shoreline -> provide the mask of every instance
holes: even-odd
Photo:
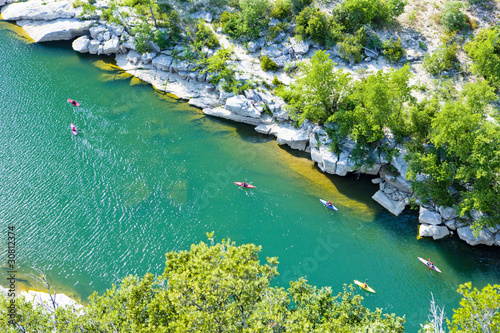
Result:
[[[19,16],[7,16],[30,35],[36,43],[51,40],[73,40],[72,45],[75,52],[114,56],[117,66],[137,78],[152,85],[156,90],[171,94],[193,106],[202,110],[204,114],[254,126],[258,133],[276,136],[277,145],[285,144],[294,149],[305,151],[324,173],[343,176],[353,171],[379,177],[372,180],[374,184],[379,184],[380,189],[373,195],[373,199],[397,217],[410,203],[410,198],[419,201],[412,193],[410,182],[405,179],[407,165],[403,158],[407,152],[405,146],[397,145],[389,136],[387,139],[399,153],[398,157],[393,156],[389,159],[382,154],[371,168],[363,168],[356,170],[354,162],[349,157],[354,146],[354,142],[344,142],[342,152],[337,155],[328,150],[331,140],[323,127],[306,121],[301,127],[295,128],[283,108],[285,104],[283,100],[266,91],[248,90],[239,95],[225,92],[220,85],[216,87],[209,83],[206,75],[194,71],[194,65],[186,61],[177,60],[173,55],[175,47],[144,54],[135,51],[130,39],[120,42],[123,32],[115,26],[95,21],[82,21],[76,18],[81,8],[74,8],[68,5],[72,1],[52,2],[56,16],[46,21],[39,18],[30,20],[30,16],[23,17],[21,7],[30,7],[31,18],[36,17],[37,13],[36,3],[41,8],[41,2],[35,1],[11,4],[1,3],[2,13],[9,12],[4,9],[15,5],[13,11],[20,12]],[[420,223],[418,237],[446,238],[456,231],[460,238],[471,245],[483,244],[500,246],[500,224],[493,228],[484,228],[475,238],[470,227],[460,220],[452,207],[420,206],[419,219]],[[224,35],[216,34],[225,44],[229,43],[239,50],[237,56],[243,59],[237,64],[246,69],[261,74],[251,61],[254,53],[241,53],[243,49],[241,45],[231,43]],[[290,44],[298,59],[305,59],[319,48],[309,43],[297,44],[292,38]],[[387,165],[393,166],[398,173],[388,171]],[[48,25],[49,33],[43,34],[41,30]],[[269,80],[269,74],[264,72],[263,80]],[[92,27],[89,22],[98,23],[98,27]],[[239,75],[244,77],[249,73],[244,71]],[[271,114],[264,112],[265,107],[269,109]],[[285,77],[284,73],[280,72],[280,78]],[[273,48],[274,43],[266,48]]]

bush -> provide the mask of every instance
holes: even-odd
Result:
[[[399,38],[395,41],[394,42],[391,37],[391,39],[387,41],[387,40],[382,43],[383,54],[386,59],[391,62],[396,62],[400,60],[401,58],[405,56],[406,52],[404,48],[402,46],[401,39]]]
[[[483,77],[493,85],[498,88],[500,87],[500,36],[500,27],[491,27],[487,29],[482,29],[474,39],[466,44],[464,48],[473,61],[472,70]]]
[[[423,65],[426,70],[433,75],[436,75],[444,71],[454,68],[457,61],[456,55],[458,47],[457,43],[453,39],[454,35],[446,35],[442,40],[442,44],[432,55],[426,54],[424,57]]]
[[[331,46],[339,34],[338,31],[344,29],[341,27],[332,20],[332,18],[323,13],[317,8],[307,7],[299,13],[299,14],[296,18],[296,24],[295,33],[303,38],[308,37],[315,42],[321,45]]]
[[[221,14],[220,18],[220,22],[224,33],[228,34],[229,36],[233,38],[237,38],[241,36],[243,28],[242,29],[242,24],[239,13],[235,12],[236,13],[233,13],[226,11]]]
[[[271,17],[276,19],[283,20],[291,16],[292,14],[292,4],[290,0],[277,0],[272,6],[270,11],[270,15]]]
[[[275,62],[272,60],[266,55],[261,59],[261,69],[265,71],[273,71],[277,69],[278,68]]]
[[[346,61],[351,61],[358,62],[362,60],[363,56],[363,46],[360,42],[358,37],[353,35],[348,35],[339,45],[339,49],[340,57]]]
[[[465,14],[461,10],[464,6],[463,2],[457,1],[450,1],[445,3],[445,8],[440,18],[440,23],[442,24],[446,31],[451,32],[461,30],[466,28],[468,20]]]
[[[196,28],[197,30],[195,34],[195,48],[200,50],[204,47],[207,47],[211,49],[214,49],[219,46],[219,43],[217,37],[208,26],[205,25],[204,21],[200,19],[197,24]]]
[[[276,75],[275,75],[272,81],[272,84],[276,86],[279,86],[284,84],[278,79]]]

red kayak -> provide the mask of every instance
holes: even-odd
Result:
[[[68,98],[67,101],[74,106],[78,106],[77,107],[81,105],[78,103],[78,102]]]
[[[241,187],[250,188],[255,188],[255,186],[248,184],[244,182],[235,182],[233,183]]]
[[[77,130],[75,126],[73,126],[75,125],[71,123],[70,126],[72,132],[76,137],[77,133]]]

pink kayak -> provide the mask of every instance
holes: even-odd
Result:
[[[75,126],[73,126],[75,125],[71,123],[70,126],[72,132],[76,137],[77,133],[77,130]]]
[[[234,182],[234,184],[235,184],[242,187],[249,188],[255,188],[255,186],[242,182]]]
[[[77,107],[81,105],[76,101],[69,98],[68,97],[67,101],[74,106],[78,106]]]

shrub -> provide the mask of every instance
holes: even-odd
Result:
[[[315,42],[321,45],[331,46],[338,35],[337,31],[343,29],[329,17],[317,8],[307,7],[299,13],[299,14],[296,18],[296,24],[295,33],[303,38],[308,37]]]
[[[265,71],[273,71],[277,69],[278,68],[275,62],[272,60],[266,55],[261,59],[261,69]]]
[[[463,2],[457,1],[450,1],[445,3],[445,8],[440,18],[440,23],[444,26],[445,30],[449,32],[461,30],[467,27],[468,20],[465,14],[461,10],[464,6]]]
[[[442,38],[442,44],[432,55],[426,54],[424,57],[423,65],[426,70],[433,75],[436,75],[443,71],[453,69],[457,61],[456,55],[458,47],[457,43],[454,40],[454,35],[448,35]]]
[[[491,27],[487,29],[482,29],[474,39],[466,44],[464,48],[473,61],[472,70],[483,77],[496,87],[500,87],[500,27]]]
[[[234,38],[239,38],[242,34],[242,28],[241,24],[242,24],[239,13],[235,12],[236,13],[232,13],[230,12],[226,11],[221,14],[220,18],[220,22],[224,33],[225,33]]]
[[[405,56],[406,52],[402,45],[401,40],[399,37],[396,41],[391,40],[387,40],[382,43],[383,54],[386,59],[391,62],[396,62],[400,60],[401,58]]]
[[[197,24],[196,28],[197,30],[195,34],[195,47],[200,51],[203,47],[207,47],[211,49],[214,49],[219,46],[219,43],[217,37],[208,26],[205,25],[204,21],[200,19]]]
[[[340,57],[346,61],[351,61],[358,62],[362,60],[363,56],[363,47],[359,40],[357,36],[352,35],[348,35],[339,45],[339,49]]]
[[[272,84],[276,86],[282,85],[283,83],[278,79],[276,75],[275,75],[272,81]]]
[[[271,17],[276,19],[283,20],[291,16],[292,14],[292,4],[290,0],[277,0],[272,6],[270,11],[270,15]]]

